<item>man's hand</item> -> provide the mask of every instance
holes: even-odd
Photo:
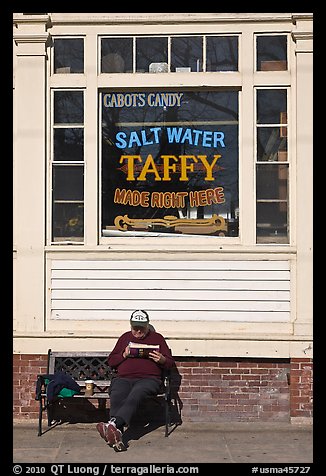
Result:
[[[124,357],[122,358],[127,358],[129,356],[130,352],[129,344],[125,349],[122,355]]]
[[[157,351],[153,351],[148,354],[150,359],[154,360],[154,362],[155,362],[162,365],[165,363],[166,359],[161,353]]]

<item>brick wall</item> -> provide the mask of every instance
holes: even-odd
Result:
[[[37,373],[46,373],[47,369],[47,355],[19,355],[13,355],[13,418],[30,419],[34,419],[38,418],[39,402],[35,400],[35,392]]]
[[[176,358],[177,368],[173,377],[174,399],[181,412],[182,421],[289,421],[291,417],[312,417],[312,372],[313,368],[311,359],[272,359],[256,359]],[[47,355],[14,355],[14,419],[36,419],[38,415],[38,403],[35,399],[35,383],[37,373],[46,373]]]
[[[290,409],[290,414],[291,418],[300,417],[304,418],[308,417],[312,417],[313,409],[313,364],[312,359],[308,358],[304,359],[294,358],[291,361],[290,386],[290,400],[291,404]]]
[[[179,395],[183,404],[182,413],[183,420],[198,421],[289,421],[290,397],[288,376],[290,372],[290,360],[279,361],[244,359],[191,359],[187,361],[178,361],[178,370],[182,377]]]

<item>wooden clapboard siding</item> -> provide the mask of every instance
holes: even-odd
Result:
[[[233,281],[229,279],[219,280],[212,280],[204,279],[199,281],[193,278],[187,280],[183,279],[170,279],[168,285],[169,289],[203,289],[208,290],[212,289],[217,290],[229,290],[233,289],[240,290],[275,290],[275,281],[270,280],[262,281],[255,280],[247,281]],[[85,279],[52,278],[52,289],[71,289],[121,289],[121,281],[117,279],[83,278]],[[162,279],[158,282],[156,280],[140,279],[138,280],[124,279],[124,289],[164,289],[163,285],[164,283]],[[289,290],[289,281],[278,281],[277,286],[278,290]]]
[[[289,262],[280,260],[176,261],[86,260],[53,260],[51,270],[51,318],[56,319],[93,320],[112,320],[124,318],[134,309],[143,308],[149,311],[153,319],[174,320],[240,321],[265,322],[290,322],[290,271]]]

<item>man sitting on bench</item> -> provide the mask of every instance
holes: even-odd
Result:
[[[162,382],[162,370],[171,368],[176,364],[163,336],[149,328],[149,317],[146,311],[137,310],[132,313],[130,320],[131,331],[126,332],[120,336],[114,348],[108,358],[108,365],[117,371],[117,376],[113,378],[110,388],[110,419],[108,423],[101,422],[96,425],[97,430],[105,441],[116,451],[125,451],[126,448],[122,441],[123,426],[128,426],[140,403],[146,396],[155,395],[159,392]]]

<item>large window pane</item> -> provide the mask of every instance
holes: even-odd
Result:
[[[55,38],[54,41],[54,72],[63,74],[72,73],[84,73],[84,41],[82,38],[60,39]]]
[[[176,71],[197,72],[202,71],[203,53],[203,40],[202,36],[198,37],[173,37],[171,41],[171,71],[175,72]]]
[[[206,39],[206,71],[238,71],[238,37],[232,36],[227,36],[223,37],[217,36],[208,36]]]
[[[182,92],[150,91],[116,92],[109,91],[102,94],[102,227],[104,235],[120,230],[183,234],[212,234],[216,236],[238,236],[239,203],[238,194],[238,91],[212,91]]]

